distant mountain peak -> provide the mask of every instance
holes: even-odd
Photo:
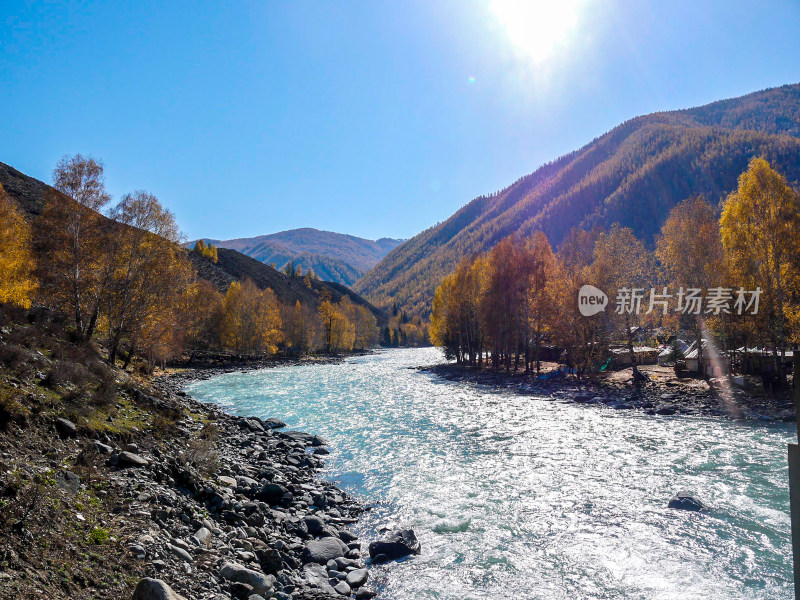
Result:
[[[321,230],[310,227],[303,227],[254,237],[223,240],[203,238],[206,243],[212,243],[220,248],[234,249],[266,264],[275,264],[276,268],[281,269],[290,262],[304,271],[311,269],[322,279],[350,286],[394,248],[401,244],[402,240],[383,238],[373,241],[346,234]]]

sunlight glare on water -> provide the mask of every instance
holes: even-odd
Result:
[[[423,554],[402,562],[371,568],[370,577],[382,597],[398,600],[498,598],[562,599],[591,598],[659,599],[792,598],[792,576],[786,443],[794,439],[795,424],[746,424],[718,418],[646,416],[640,412],[578,405],[496,391],[477,385],[446,381],[412,367],[443,361],[436,349],[401,349],[348,359],[344,364],[291,367],[230,374],[192,384],[186,390],[200,400],[218,403],[234,414],[282,418],[290,427],[323,435],[332,445],[324,476],[374,508],[354,530],[368,541],[381,526],[412,526],[420,540]],[[714,507],[708,515],[666,509],[671,496],[680,489],[691,489]]]

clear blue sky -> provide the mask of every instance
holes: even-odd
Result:
[[[3,0],[0,21],[0,160],[47,182],[59,156],[81,152],[104,160],[108,187],[115,198],[135,189],[151,190],[174,212],[188,238],[253,236],[306,225],[370,238],[411,236],[445,218],[474,197],[500,189],[545,163],[586,143],[628,118],[653,111],[688,107],[800,80],[800,2],[687,1],[660,2],[575,0],[572,12],[562,12],[567,0],[536,3],[535,11],[488,1],[191,2],[19,3]]]

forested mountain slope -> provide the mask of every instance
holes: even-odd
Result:
[[[501,239],[515,232],[526,236],[539,229],[545,232],[554,247],[572,227],[608,226],[617,222],[632,228],[638,236],[651,243],[670,209],[684,198],[700,193],[715,204],[736,187],[737,178],[753,156],[763,156],[795,186],[800,180],[800,84],[793,84],[691,109],[653,114],[629,120],[580,149],[542,167],[495,194],[476,198],[444,222],[423,232],[398,247],[356,283],[354,289],[381,307],[396,301],[413,313],[428,316],[435,287],[462,257],[490,249]]]
[[[211,281],[223,294],[231,282],[252,279],[261,289],[272,288],[280,302],[293,305],[296,301],[316,307],[320,302],[323,295],[338,303],[345,294],[355,304],[367,307],[375,316],[379,324],[384,324],[388,317],[386,313],[376,308],[359,295],[339,284],[312,280],[309,287],[301,278],[291,278],[260,262],[234,250],[219,248],[217,264],[186,250],[199,277]],[[73,201],[48,185],[17,170],[0,161],[0,183],[11,198],[19,204],[29,219],[35,219],[40,214],[49,195],[60,197],[65,203]]]
[[[347,296],[353,304],[366,307],[376,318],[379,325],[385,324],[388,319],[388,313],[376,308],[362,297],[343,285],[337,283],[312,279],[308,282],[301,277],[290,277],[268,265],[262,263],[235,250],[219,248],[217,264],[192,252],[188,253],[199,276],[211,281],[223,292],[233,280],[242,281],[249,278],[261,289],[271,288],[280,301],[285,304],[293,304],[298,300],[302,304],[317,307],[324,296],[337,304],[343,296]]]

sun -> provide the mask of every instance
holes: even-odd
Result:
[[[510,41],[518,52],[536,62],[544,62],[571,40],[578,26],[581,0],[491,0],[491,10],[497,20],[504,29]]]

